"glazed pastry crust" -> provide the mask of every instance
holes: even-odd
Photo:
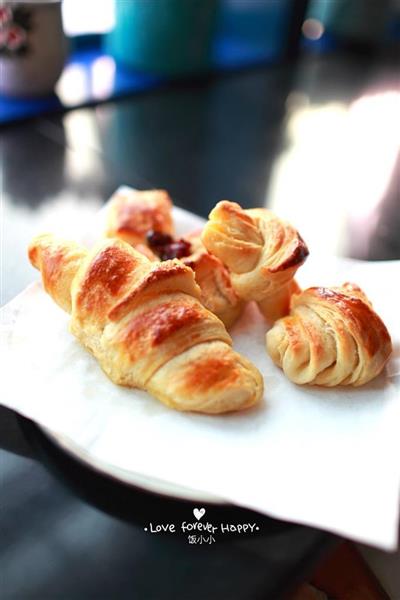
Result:
[[[354,284],[347,283],[340,287],[334,288],[310,288],[292,297],[290,315],[278,320],[266,336],[267,350],[275,364],[282,368],[286,376],[295,383],[328,386],[345,385],[360,386],[375,378],[383,369],[392,351],[391,338],[383,322],[373,309],[371,303],[360,288]]]
[[[227,328],[231,327],[241,314],[245,303],[239,298],[232,285],[229,272],[222,262],[216,257],[208,253],[201,241],[201,230],[188,235],[183,238],[190,243],[192,251],[190,255],[181,259],[183,263],[192,268],[195,274],[195,279],[201,290],[201,300],[206,308],[212,312],[221,319]]]
[[[212,210],[202,235],[202,241],[209,252],[220,259],[230,271],[232,284],[237,294],[244,300],[256,300],[262,313],[269,319],[273,320],[287,313],[290,297],[293,291],[298,291],[298,286],[292,282],[295,274],[308,255],[308,248],[298,233],[292,226],[275,216],[271,211],[261,208],[244,210],[237,203],[222,201]]]
[[[184,404],[186,410],[197,411],[200,403],[202,413],[215,414],[236,411],[251,407],[263,395],[263,380],[251,362],[225,344],[219,341],[214,341],[190,349],[170,361],[160,368],[150,382],[149,391],[153,392],[153,385],[158,391],[163,390],[160,399],[170,406],[181,410]]]
[[[29,248],[29,257],[33,265],[41,271],[45,288],[61,307],[71,312],[70,330],[77,338],[96,358],[107,375],[117,384],[145,389],[168,405],[177,409],[211,413],[219,413],[246,408],[258,402],[263,393],[263,380],[255,366],[232,350],[232,341],[222,322],[200,303],[200,290],[195,281],[193,271],[178,260],[153,263],[121,240],[105,240],[89,252],[76,244],[45,235],[34,239]]]
[[[62,309],[69,313],[72,309],[71,293],[70,293],[72,282],[77,272],[80,265],[87,254],[87,250],[83,247],[73,242],[66,245],[63,240],[59,240],[50,234],[43,234],[36,237],[30,245],[28,251],[28,256],[31,264],[41,271],[43,284],[45,290]]]
[[[174,231],[172,216],[172,202],[168,193],[164,190],[152,190],[140,191],[127,187],[120,187],[110,199],[110,204],[107,215],[106,237],[121,239],[133,246],[146,243],[146,235],[150,230],[172,235]]]

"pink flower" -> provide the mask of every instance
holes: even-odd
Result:
[[[6,45],[9,50],[14,51],[18,50],[25,44],[26,40],[26,32],[20,27],[16,25],[12,25],[7,29],[7,34]]]
[[[0,9],[0,28],[2,28],[12,21],[12,14],[11,9],[7,6],[1,6]]]

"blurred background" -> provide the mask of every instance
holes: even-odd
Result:
[[[218,200],[229,199],[248,207],[267,206],[296,225],[315,256],[330,254],[370,260],[400,259],[400,0],[70,0],[0,2],[0,145],[2,229],[2,304],[10,300],[37,276],[26,259],[26,247],[31,237],[42,230],[61,230],[72,237],[89,226],[95,214],[118,186],[124,184],[139,188],[166,188],[178,205],[205,217]],[[18,472],[20,492],[12,497],[13,506],[30,513],[34,522],[45,521],[38,502],[36,515],[26,503],[24,486],[35,481],[36,467],[11,453],[3,463],[4,484]],[[393,598],[400,598],[398,557],[363,548]],[[84,527],[86,554],[93,527]],[[28,584],[31,588],[41,572],[39,565]],[[99,518],[96,531],[112,526]],[[79,512],[83,524],[87,508],[80,502]],[[5,429],[0,433],[0,445],[7,446]],[[25,598],[23,584],[16,575],[21,596]],[[43,497],[51,496],[53,487],[49,483]]]
[[[146,0],[91,0],[37,1],[2,2],[0,16],[0,108],[3,198],[5,248],[13,247],[5,264],[7,289],[3,302],[20,290],[17,272],[31,273],[25,259],[25,243],[32,232],[59,219],[64,225],[70,220],[73,230],[104,202],[118,185],[167,188],[177,204],[205,216],[216,202],[224,197],[249,206],[267,205],[296,224],[312,250],[366,259],[388,259],[400,256],[399,244],[400,46],[400,0]],[[21,233],[27,229],[21,246],[14,235],[14,226]]]

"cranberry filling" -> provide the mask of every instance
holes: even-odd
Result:
[[[151,249],[157,254],[161,261],[177,258],[181,258],[191,254],[191,244],[187,241],[183,239],[175,240],[170,235],[157,231],[150,231],[147,235],[147,241]]]

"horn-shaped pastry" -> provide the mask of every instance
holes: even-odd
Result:
[[[33,239],[29,249],[29,257],[32,264],[41,271],[45,289],[61,307],[72,314],[70,329],[84,347],[91,351],[111,380],[117,384],[144,389],[166,404],[179,410],[218,413],[243,409],[253,405],[260,399],[263,389],[263,380],[260,373],[251,362],[232,350],[232,341],[222,322],[200,303],[200,289],[195,282],[193,271],[176,259],[155,264],[120,240],[105,240],[90,252],[76,244],[46,234]]]

